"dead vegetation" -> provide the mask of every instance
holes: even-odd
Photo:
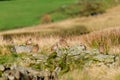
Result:
[[[117,28],[113,28],[99,31],[95,32],[89,34],[84,36],[84,40],[86,43],[87,44],[91,47],[95,47],[93,48],[97,47],[101,47],[100,48],[102,52],[105,51],[107,53],[110,51],[114,52],[111,50],[118,51],[117,49],[119,49],[120,47],[119,48],[120,44],[120,28],[119,27]],[[115,46],[119,47],[115,49],[117,50],[114,50],[114,46]],[[113,53],[117,53],[119,52],[115,52]]]
[[[46,23],[51,23],[52,21],[52,19],[50,15],[49,14],[45,14],[45,16],[44,14],[41,20],[41,23],[45,24]]]
[[[66,47],[66,45],[68,46],[77,44],[81,44],[82,43],[86,45],[88,49],[89,48],[95,48],[99,49],[101,53],[119,53],[120,51],[119,52],[120,44],[120,28],[118,27],[119,28],[114,28],[106,29],[99,31],[97,31],[86,34],[79,36],[76,35],[72,36],[68,36],[61,38],[61,36],[57,35],[59,36],[53,36],[45,37],[38,34],[38,33],[26,35],[18,35],[20,36],[16,35],[9,35],[6,37],[11,37],[11,40],[10,40],[6,38],[3,41],[1,38],[0,44],[3,45],[15,45],[26,44],[26,41],[31,43],[34,45],[38,44],[40,48],[42,48],[49,51],[49,50],[53,44],[54,45],[55,45],[55,42],[57,47],[58,43],[64,46],[65,45]],[[31,39],[30,41],[27,40]],[[52,46],[54,47],[56,46]],[[32,39],[32,42],[31,41]]]
[[[11,53],[10,51],[10,47],[14,45],[18,45],[25,44],[27,45],[32,44],[36,47],[32,50],[35,52],[38,51],[38,48],[41,48],[43,51],[45,53],[56,50],[58,47],[58,45],[66,46],[79,45],[84,44],[83,48],[89,50],[92,48],[98,49],[101,54],[106,55],[111,54],[115,54],[120,55],[120,24],[119,22],[120,18],[119,11],[117,12],[111,11],[111,13],[108,13],[98,16],[78,19],[78,18],[72,21],[68,21],[57,23],[50,24],[46,26],[47,25],[42,26],[45,28],[41,28],[41,24],[40,26],[30,28],[14,30],[13,32],[11,31],[0,33],[2,34],[0,38],[0,53],[4,55]],[[81,70],[78,69],[74,70],[75,67],[76,69],[76,65],[73,61],[73,65],[70,65],[70,69],[71,71],[65,74],[61,77],[60,76],[60,80],[104,80],[118,80],[120,79],[119,74],[120,76],[119,67],[115,67],[109,68],[105,66],[97,67],[93,65],[88,68]],[[66,63],[66,56],[65,54],[65,58],[62,59],[61,64],[60,66],[63,67],[67,64],[63,64]],[[49,66],[53,68],[55,67],[57,63],[55,63],[53,59],[54,58],[50,59],[50,65],[52,61],[53,66]],[[115,11],[119,9],[119,7],[117,7],[112,10],[116,10]],[[66,68],[66,72],[68,69],[69,68]],[[38,66],[40,64],[37,64],[37,68]],[[75,76],[79,74],[81,75],[77,76]],[[72,64],[72,61],[69,62]],[[83,61],[81,60],[81,62],[85,62]],[[22,30],[19,32],[17,31]],[[16,32],[15,33],[15,34],[12,33]],[[33,66],[35,65],[33,64],[32,64]],[[6,58],[7,59],[9,56]]]

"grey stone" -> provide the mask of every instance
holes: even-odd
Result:
[[[59,57],[63,55],[64,54],[75,56],[73,55],[79,55],[81,53],[85,52],[86,50],[85,46],[79,45],[74,45],[76,46],[72,46],[68,48],[60,48],[56,50],[57,54],[58,57],[59,55]]]
[[[94,59],[99,61],[102,62],[111,63],[109,62],[114,62],[114,57],[116,56],[110,55],[98,54],[100,55],[95,56]]]
[[[5,71],[3,74],[3,78],[4,77],[9,80],[14,80],[15,79],[14,74],[15,73],[14,70],[7,70],[9,71]]]
[[[29,45],[18,45],[14,46],[14,51],[17,53],[30,53],[32,50],[33,46]]]
[[[5,70],[5,66],[4,65],[0,65],[0,71],[4,71]]]

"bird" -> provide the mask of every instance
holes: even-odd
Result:
[[[32,52],[36,52],[35,53],[39,51],[39,45],[37,44],[33,46],[32,51]]]
[[[64,38],[60,38],[58,44],[62,47],[68,47],[68,43],[67,42]]]
[[[87,50],[87,47],[82,43],[80,43],[80,47],[81,47],[83,51]]]
[[[32,43],[32,39],[30,38],[24,43],[27,45],[31,45]]]
[[[57,42],[51,46],[51,51],[57,51],[59,47],[60,49],[61,47],[64,48],[68,47],[68,43],[67,42],[64,38],[60,38],[58,42]]]
[[[98,49],[101,54],[104,54],[105,51],[104,46],[102,43],[99,43]]]
[[[58,43],[55,44],[51,46],[51,51],[56,51],[58,48]]]

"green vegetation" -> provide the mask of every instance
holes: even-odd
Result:
[[[48,12],[57,8],[63,5],[67,5],[72,3],[76,1],[77,0],[51,0],[53,1],[49,0],[14,0],[10,1],[0,1],[0,11],[1,9],[0,14],[0,30],[4,30],[9,29],[22,27],[30,25],[37,24],[40,22],[41,16],[47,12]]]
[[[0,0],[1,1],[11,1],[9,0]]]
[[[67,6],[63,6],[53,11],[51,11],[50,15],[51,15],[54,20],[54,21],[63,19],[72,17],[81,16],[91,16],[89,15],[93,16],[99,14],[101,14],[105,12],[107,8],[111,7],[119,3],[119,1],[117,2],[114,0],[79,0],[79,2],[77,3],[72,4]]]
[[[87,0],[80,0],[80,2],[77,1],[79,0],[53,0],[55,1],[47,0],[17,0],[13,0],[11,1],[1,1],[0,4],[0,11],[1,9],[0,16],[0,30],[3,30],[17,28],[24,27],[30,25],[34,25],[40,23],[42,18],[44,14],[48,13],[52,19],[52,21],[56,21],[61,20],[66,18],[75,17],[77,15],[92,15],[100,13],[102,13],[106,10],[105,9],[114,5],[118,3],[114,1],[116,0],[95,0],[91,1]]]
[[[7,64],[12,63],[15,61],[16,61],[16,60],[18,56],[19,55],[17,55],[13,53],[14,54],[1,55],[0,58],[0,64],[6,64],[9,63]]]

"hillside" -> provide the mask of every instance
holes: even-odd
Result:
[[[92,32],[93,31],[102,29],[106,28],[115,27],[119,27],[120,25],[119,20],[120,22],[120,15],[119,15],[120,13],[119,8],[120,10],[120,6],[118,6],[107,10],[106,13],[105,13],[101,15],[86,17],[80,17],[72,19],[69,19],[58,22],[47,24],[41,24],[34,26],[30,26],[26,28],[16,29],[6,31],[0,32],[1,36],[3,34],[13,34],[30,33],[34,32],[35,34],[36,32],[49,34],[49,32],[59,31],[60,29],[64,29],[62,30],[69,28],[77,28],[74,26],[78,26],[79,29],[79,26],[83,26],[88,30]]]
[[[25,26],[39,24],[40,22],[40,20],[41,16],[45,14],[45,13],[55,9],[62,6],[63,5],[68,5],[77,1],[78,0],[51,0],[53,1],[49,0],[9,0],[7,1],[0,1],[0,11],[1,9],[0,14],[0,31],[3,30],[16,28],[25,27]]]
[[[0,2],[0,11],[1,9],[0,16],[0,31],[5,30],[20,28],[26,27],[28,26],[37,25],[42,23],[46,23],[46,21],[44,19],[45,15],[48,14],[50,22],[54,22],[66,19],[73,18],[81,16],[88,16],[92,15],[101,14],[105,12],[107,8],[110,8],[119,4],[119,0],[95,0],[91,1],[87,0],[54,0],[43,0],[45,1],[39,0],[11,0],[3,1],[5,0],[1,1]]]

